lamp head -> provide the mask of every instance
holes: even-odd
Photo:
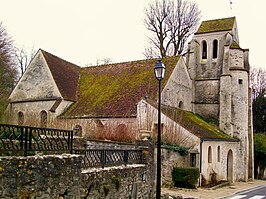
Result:
[[[165,67],[161,60],[158,60],[155,65],[154,67],[155,75],[158,80],[162,80],[164,77],[166,68]]]

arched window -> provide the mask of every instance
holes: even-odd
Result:
[[[46,128],[47,126],[47,112],[43,110],[42,112],[41,110],[40,117],[40,124],[41,128]]]
[[[212,163],[212,150],[210,145],[208,148],[208,163]]]
[[[215,39],[213,42],[213,59],[216,59],[218,56],[218,40]]]
[[[19,112],[18,115],[18,125],[23,125],[24,123],[24,116],[23,112]]]
[[[80,136],[81,138],[82,134],[82,127],[80,125],[76,125],[74,128],[74,136]]]
[[[202,42],[202,59],[207,59],[207,43],[204,39]]]
[[[220,162],[220,146],[218,146],[217,149],[217,162]]]

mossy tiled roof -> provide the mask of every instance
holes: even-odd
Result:
[[[198,34],[207,33],[221,31],[232,30],[235,22],[235,17],[231,17],[229,18],[225,18],[212,20],[204,21],[201,24],[198,30],[195,34]]]
[[[158,82],[154,74],[154,66],[157,60],[155,58],[150,60],[144,60],[98,66],[92,67],[82,68],[80,74],[80,78],[78,92],[78,100],[61,116],[66,117],[135,117],[137,112],[137,104],[143,97],[147,97],[151,99],[155,99],[158,92]],[[162,60],[166,67],[166,73],[165,78],[163,81],[163,86],[167,81],[176,65],[180,57],[169,57]]]
[[[79,78],[80,67],[76,65],[62,59],[54,55],[43,50],[41,50],[41,51],[50,70],[57,86],[62,96],[65,100],[70,100],[74,101],[78,99],[76,95]]]
[[[203,139],[212,140],[236,141],[238,141],[239,140],[233,138],[221,131],[220,131],[212,125],[207,122],[202,118],[200,116],[188,111],[181,110],[181,109],[168,106],[164,106],[162,105],[161,109],[163,114],[164,114],[180,125],[199,138]]]

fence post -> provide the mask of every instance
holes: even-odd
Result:
[[[28,146],[29,150],[32,150],[32,135],[33,131],[32,133],[32,128],[28,128],[29,130],[28,134],[29,132],[29,148]]]
[[[104,167],[106,163],[106,151],[105,150],[101,150],[100,153],[100,159],[102,168],[104,168]]]
[[[67,147],[70,149],[70,153],[73,154],[73,131],[72,129],[69,133],[71,134],[68,136],[70,139],[68,143],[69,146]]]
[[[124,159],[123,157],[124,161],[125,167],[127,165],[128,161],[128,150],[124,150]]]
[[[23,147],[24,135],[23,127],[18,127],[19,130],[20,128],[20,134],[21,132],[20,139],[20,150],[23,150]]]
[[[24,136],[25,138],[24,141],[25,139],[24,143],[25,141],[24,146],[24,154],[25,158],[27,156],[28,142],[27,144],[28,140],[28,127],[21,127],[23,128],[23,132],[25,132],[25,136]]]

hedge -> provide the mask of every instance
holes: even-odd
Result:
[[[175,187],[190,188],[196,188],[196,184],[200,175],[199,169],[194,167],[189,167],[185,168],[179,167],[174,167],[172,173],[172,177]]]

